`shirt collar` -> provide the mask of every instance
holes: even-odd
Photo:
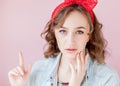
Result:
[[[59,65],[59,64],[61,57],[62,53],[58,53],[58,54],[55,58],[54,56],[54,61],[52,65],[50,66],[52,66],[50,70],[52,71],[48,71],[49,73],[48,79],[50,79],[50,77],[55,77],[56,76]],[[88,52],[88,57],[87,70],[86,76],[89,77],[90,76],[92,72],[91,68],[92,68],[94,62],[92,60]]]

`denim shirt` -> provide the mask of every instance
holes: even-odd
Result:
[[[59,64],[59,63],[61,57],[61,53],[58,54],[58,55],[53,58],[49,58],[44,60],[37,61],[33,66],[29,77],[28,86],[57,86],[57,71]],[[100,64],[96,61],[93,62],[90,57],[89,55],[88,59],[87,70],[85,77],[81,86],[120,86],[120,82],[119,77],[116,71],[109,67],[106,63]]]

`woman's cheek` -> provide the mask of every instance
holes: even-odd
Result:
[[[79,43],[78,44],[79,51],[84,51],[86,47],[88,41],[86,40],[84,41],[83,41]]]

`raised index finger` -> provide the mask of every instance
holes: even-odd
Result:
[[[19,55],[19,63],[20,67],[24,70],[24,59],[23,54],[20,50]]]

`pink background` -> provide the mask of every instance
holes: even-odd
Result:
[[[49,20],[51,13],[52,12],[54,7],[59,3],[63,1],[63,0],[16,0],[0,0],[0,60],[0,86],[10,86],[7,75],[8,71],[13,68],[19,65],[18,54],[19,51],[22,50],[24,54],[26,66],[30,63],[34,63],[37,60],[42,58],[43,56],[43,49],[44,41],[45,40],[41,39],[40,34],[48,20]],[[119,67],[120,59],[120,33],[120,14],[119,10],[120,6],[120,0],[99,0],[99,4],[97,6],[94,10],[94,11],[99,19],[103,24],[103,30],[105,38],[108,40],[108,44],[107,49],[109,53],[106,58],[106,62],[116,70],[119,74],[120,76],[120,65]]]

